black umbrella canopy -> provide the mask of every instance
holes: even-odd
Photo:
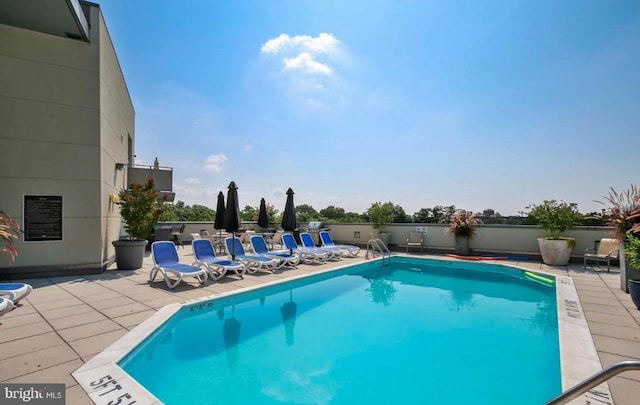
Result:
[[[297,229],[297,225],[296,218],[294,202],[293,196],[294,194],[293,189],[289,188],[286,193],[287,195],[287,199],[282,218],[281,227],[286,231],[293,231]]]
[[[262,228],[267,228],[269,225],[269,221],[267,213],[266,204],[265,200],[263,197],[260,202],[260,204],[258,218],[257,224]]]
[[[227,202],[227,206],[225,210],[224,223],[224,228],[227,232],[231,232],[233,237],[235,237],[235,233],[239,230],[241,221],[240,220],[240,214],[237,187],[233,180],[228,187]],[[234,253],[235,242],[231,244],[232,248],[232,260],[235,260],[235,251]]]
[[[290,232],[297,230],[297,224],[296,219],[294,202],[293,198],[294,192],[290,187],[286,192],[287,198],[282,218],[281,226],[285,231]],[[292,248],[290,248],[290,254],[294,254]]]
[[[225,209],[225,202],[224,195],[222,191],[220,191],[217,197],[217,203],[215,219],[214,224],[214,229],[222,230],[224,225]]]

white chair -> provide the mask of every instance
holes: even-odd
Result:
[[[409,236],[406,240],[406,253],[409,253],[409,248],[414,247],[419,247],[420,249],[420,253],[422,254],[423,253],[424,243],[424,237],[425,233],[419,232],[411,232],[410,231]]]
[[[599,262],[607,262],[607,271],[610,272],[610,263],[611,259],[617,259],[619,255],[620,242],[616,239],[609,238],[605,238],[600,241],[597,250],[593,249],[586,249],[584,256],[584,263],[583,267],[586,268],[588,260],[595,260],[599,268]]]

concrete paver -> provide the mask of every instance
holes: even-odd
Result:
[[[364,260],[364,252],[356,259],[349,259],[320,266],[300,265],[296,270],[283,270],[273,274],[261,272],[240,279],[231,274],[217,282],[208,281],[204,287],[191,283],[185,283],[170,291],[159,277],[151,285],[147,280],[151,267],[151,258],[147,256],[142,269],[131,271],[110,270],[98,275],[57,277],[42,279],[22,280],[34,286],[34,290],[24,303],[0,319],[0,382],[62,382],[66,384],[66,403],[77,405],[93,403],[70,374],[80,366],[165,305],[208,296],[319,271],[326,268]],[[631,302],[629,295],[619,290],[619,275],[615,269],[610,273],[585,269],[578,264],[567,267],[547,266],[539,262],[509,262],[516,267],[572,277],[599,356],[603,366],[625,360],[636,360],[640,358],[640,313]],[[629,372],[609,380],[609,386],[616,405],[635,404],[640,396],[640,372]],[[189,249],[179,249],[179,254],[186,263],[194,261]]]

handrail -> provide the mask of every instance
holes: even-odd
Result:
[[[596,386],[608,380],[612,377],[625,371],[640,370],[640,361],[624,361],[615,363],[577,384],[550,401],[545,405],[557,405],[564,404],[572,400]]]
[[[365,255],[365,259],[369,260],[368,259],[370,249],[374,258],[375,258],[375,254],[376,248],[382,254],[383,258],[383,264],[384,262],[384,258],[388,256],[388,263],[390,263],[391,252],[381,239],[377,238],[375,239],[370,239],[367,243],[367,249]]]

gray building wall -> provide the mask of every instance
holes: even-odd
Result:
[[[6,25],[0,25],[0,140],[0,209],[12,215],[19,224],[23,223],[23,195],[59,195],[63,197],[63,239],[59,241],[25,242],[21,239],[15,244],[20,252],[14,264],[10,266],[5,256],[0,257],[0,278],[32,276],[44,273],[57,274],[101,271],[112,259],[114,252],[110,242],[119,238],[121,218],[110,197],[126,185],[126,170],[116,171],[116,162],[128,163],[128,157],[134,153],[127,146],[135,142],[133,106],[112,43],[98,6],[85,4],[90,24],[89,42],[60,37]]]

